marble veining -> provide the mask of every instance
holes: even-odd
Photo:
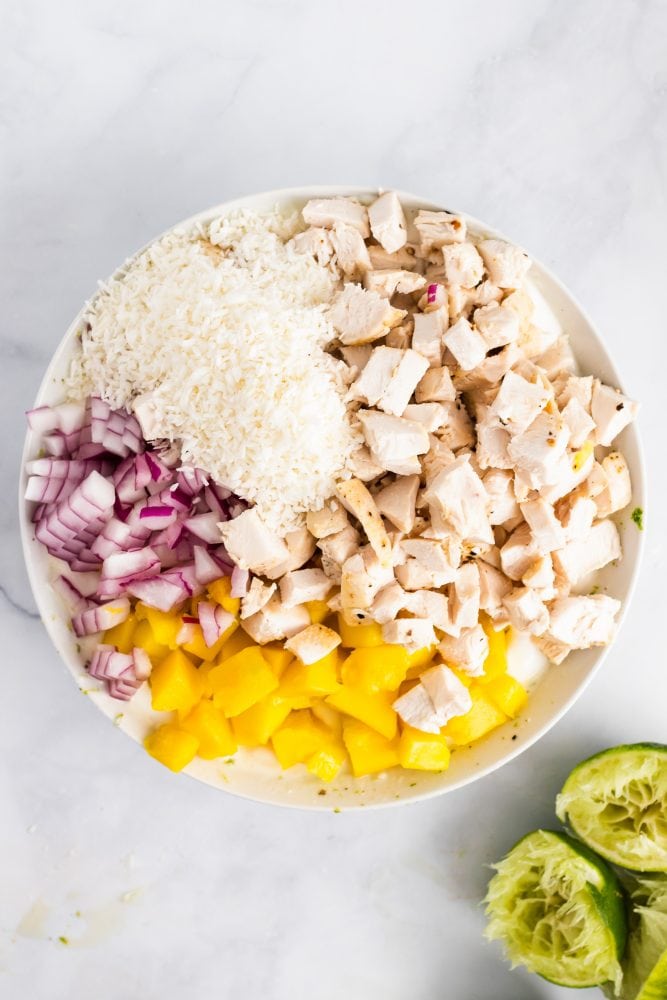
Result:
[[[242,996],[247,1000],[359,1000],[449,997],[459,1000],[557,1000],[559,988],[509,970],[481,937],[485,868],[529,828],[553,824],[553,798],[572,763],[602,746],[638,739],[665,739],[664,704],[667,688],[656,620],[666,551],[663,374],[667,355],[662,315],[667,157],[666,70],[663,56],[667,8],[658,0],[611,5],[599,0],[557,5],[547,0],[406,5],[393,0],[324,4],[293,0],[199,0],[197,4],[10,0],[0,13],[0,213],[3,235],[0,265],[2,375],[0,473],[8,488],[0,510],[0,604],[4,678],[0,732],[0,998],[40,1000]],[[243,193],[308,183],[397,186],[469,212],[502,229],[550,266],[580,298],[609,343],[630,393],[643,401],[640,427],[648,460],[647,553],[634,604],[605,667],[566,718],[537,746],[483,782],[435,801],[385,813],[305,814],[233,799],[162,770],[79,695],[38,622],[20,554],[15,499],[24,418],[49,357],[82,302],[129,253],[181,217]]]

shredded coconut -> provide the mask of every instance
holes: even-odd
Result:
[[[336,335],[325,313],[339,285],[335,273],[285,243],[297,228],[297,220],[275,215],[262,217],[246,211],[218,220],[193,233],[175,229],[128,264],[121,277],[103,286],[88,308],[80,352],[73,361],[69,382],[70,395],[81,398],[95,392],[114,406],[132,407],[137,396],[151,413],[154,436],[180,442],[182,461],[204,469],[210,476],[256,506],[266,524],[281,534],[301,524],[305,511],[319,508],[334,491],[334,482],[347,475],[348,457],[359,442],[346,413],[343,365],[324,351]]]

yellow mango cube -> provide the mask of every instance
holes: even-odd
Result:
[[[199,746],[199,741],[192,733],[185,731],[172,723],[166,723],[156,729],[147,736],[144,742],[145,749],[153,757],[171,770],[176,772],[181,770],[192,761],[196,754]]]
[[[277,677],[281,677],[285,670],[294,659],[294,655],[280,644],[276,642],[262,646],[262,653]]]
[[[292,706],[277,694],[273,692],[231,720],[232,727],[236,738],[239,744],[248,747],[258,746],[267,744],[274,733],[290,714]]]
[[[305,664],[299,661],[293,662],[285,671],[282,676],[279,690],[280,695],[287,699],[293,699],[321,697],[332,693],[338,690],[340,686],[338,679],[338,659],[337,650],[333,650],[321,659],[310,664]]]
[[[475,678],[456,667],[448,667],[465,687],[470,688],[474,680],[483,680],[479,677]]]
[[[199,741],[198,756],[205,759],[211,759],[234,754],[238,748],[231,729],[230,724],[222,712],[209,700],[205,699],[200,701],[180,723],[180,728],[196,737]]]
[[[342,732],[343,716],[336,709],[329,705],[322,699],[313,699],[310,706],[313,715],[329,728],[335,736],[341,736]]]
[[[102,643],[115,646],[119,652],[126,654],[130,654],[136,644],[133,640],[135,630],[137,626],[137,617],[132,611],[126,620],[106,631],[103,636]]]
[[[389,740],[393,739],[397,730],[397,716],[391,705],[396,696],[389,692],[368,693],[357,688],[343,686],[336,692],[325,699],[326,703],[339,711],[364,723]]]
[[[331,738],[329,730],[306,709],[291,712],[287,719],[273,734],[271,743],[275,754],[282,768],[286,769],[300,762],[304,762],[328,744]]]
[[[527,702],[528,694],[524,687],[514,678],[508,674],[503,674],[487,682],[484,687],[485,695],[504,713],[511,718],[515,718]]]
[[[343,683],[371,693],[381,691],[396,691],[405,678],[409,664],[409,655],[405,647],[393,644],[386,644],[379,646],[354,650],[343,663],[341,674]]]
[[[231,597],[231,577],[224,576],[208,585],[207,592],[211,599],[223,607],[222,608],[237,618],[239,612],[241,603],[240,598],[235,598]]]
[[[209,671],[209,679],[213,692],[214,703],[221,708],[228,718],[236,716],[252,706],[278,687],[279,682],[264,656],[259,646],[252,646],[242,650],[231,658],[220,661]]]
[[[217,662],[221,662],[234,656],[244,649],[252,647],[256,645],[253,639],[241,628],[238,628],[224,644],[217,658]]]
[[[404,726],[399,740],[398,751],[400,765],[404,768],[411,769],[434,771],[442,771],[448,768],[451,755],[445,735],[440,734],[426,733],[408,726]]]
[[[331,740],[327,744],[313,754],[306,762],[307,769],[322,781],[330,782],[337,776],[346,758],[346,751],[344,745],[338,740]]]
[[[158,643],[153,634],[152,629],[147,619],[143,619],[138,622],[134,631],[133,640],[133,645],[142,649],[147,653],[152,663],[156,663],[165,658],[169,652],[169,647]]]
[[[382,627],[377,623],[373,622],[365,624],[355,625],[347,624],[344,619],[343,615],[339,612],[338,617],[338,632],[341,637],[341,642],[343,647],[354,648],[365,648],[383,645]]]
[[[472,683],[470,690],[473,703],[469,712],[464,715],[453,718],[447,724],[442,731],[444,735],[450,738],[456,746],[461,746],[467,745],[479,739],[495,728],[507,721],[507,717],[487,696],[483,687],[476,683]]]
[[[343,741],[350,758],[353,774],[357,777],[386,770],[399,764],[398,748],[396,739],[391,740],[387,739],[368,726],[354,719],[349,719],[344,721],[343,730]]]
[[[306,602],[305,606],[309,612],[311,624],[320,624],[332,614],[331,610],[330,610],[327,602],[323,600],[317,600],[315,601]]]
[[[488,616],[483,616],[481,622],[489,642],[489,652],[484,663],[484,674],[479,679],[480,683],[485,684],[490,680],[505,673],[507,669],[507,637],[508,629],[495,630]]]
[[[200,699],[205,691],[202,677],[190,658],[180,650],[174,650],[154,666],[149,679],[152,693],[152,708],[156,711],[177,711],[188,712]]]
[[[204,661],[209,662],[215,659],[222,650],[226,642],[235,633],[239,626],[239,622],[235,620],[220,637],[213,646],[209,647],[205,643],[201,626],[197,624],[193,625],[193,634],[192,639],[181,646],[182,649]]]
[[[138,602],[135,610],[138,619],[148,621],[157,644],[173,649],[178,647],[177,637],[183,624],[181,611],[163,612]]]
[[[423,647],[408,655],[408,670],[406,676],[410,678],[418,677],[423,670],[431,663],[435,653],[435,647]]]

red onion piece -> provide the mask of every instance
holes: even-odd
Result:
[[[193,550],[195,574],[198,581],[203,587],[225,575],[224,570],[220,563],[211,552],[207,551],[203,546],[194,546]]]
[[[125,597],[100,606],[84,610],[73,617],[72,623],[75,634],[80,637],[107,630],[125,621],[130,613],[130,602]]]
[[[221,540],[221,533],[218,527],[218,514],[211,512],[199,514],[189,518],[184,522],[186,529],[192,534],[206,543],[214,545],[219,544]]]
[[[138,681],[142,682],[148,679],[152,671],[152,664],[150,659],[145,650],[139,647],[135,647],[132,652],[132,656],[135,676]]]
[[[229,613],[219,605],[209,602],[200,602],[197,607],[203,636],[205,644],[210,648],[217,642],[222,634],[231,626],[234,621],[234,616]]]
[[[172,579],[165,578],[165,573],[161,576],[141,581],[133,581],[127,585],[127,592],[149,606],[167,612],[171,610],[177,605],[185,601],[190,595],[182,581],[176,582]]]
[[[241,598],[245,597],[248,591],[250,579],[250,574],[248,570],[235,566],[232,571],[231,576],[231,583],[230,596],[237,598]]]

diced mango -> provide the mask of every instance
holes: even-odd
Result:
[[[235,633],[239,626],[239,622],[235,620],[211,647],[207,646],[204,640],[203,633],[200,625],[196,624],[193,627],[193,636],[191,640],[183,644],[181,648],[202,660],[209,662],[216,658],[221,651],[227,640]]]
[[[179,649],[170,652],[163,660],[154,665],[150,677],[150,683],[152,694],[152,708],[156,711],[178,711],[186,712],[194,706],[202,697],[204,686],[202,677],[190,658]]]
[[[449,765],[451,755],[445,735],[440,734],[426,733],[406,725],[400,735],[398,750],[400,765],[404,768],[421,770],[438,771],[446,770]]]
[[[406,676],[411,677],[418,676],[428,665],[432,661],[435,651],[435,647],[422,647],[409,655],[408,671]]]
[[[342,646],[350,648],[365,648],[383,645],[382,627],[378,624],[374,622],[357,625],[351,625],[346,623],[342,614],[338,613],[338,631],[341,637]]]
[[[327,602],[323,600],[309,601],[305,605],[309,613],[312,624],[318,624],[323,622],[331,613]]]
[[[285,670],[294,659],[294,655],[277,642],[261,646],[263,655],[273,670],[276,676],[280,678]]]
[[[217,662],[221,662],[232,657],[244,649],[249,648],[255,645],[254,641],[242,628],[238,628],[224,644],[217,658]]]
[[[475,678],[456,667],[448,667],[454,674],[457,678],[465,687],[470,688],[472,684],[474,679],[479,680],[483,678]]]
[[[386,692],[368,693],[357,688],[343,686],[336,692],[325,699],[327,704],[348,715],[366,724],[390,741],[395,736],[397,729],[397,716],[391,705],[396,696],[392,693]]]
[[[473,702],[472,707],[468,713],[451,719],[444,728],[442,732],[453,741],[455,745],[462,746],[472,743],[507,721],[507,716],[486,696],[485,689],[477,683],[472,683],[470,690]]]
[[[221,708],[227,717],[235,717],[258,702],[276,688],[279,682],[259,646],[250,646],[228,659],[219,660],[209,673],[209,679],[213,692],[214,703]]]
[[[236,739],[240,745],[251,747],[267,744],[275,731],[280,727],[292,710],[292,706],[274,692],[233,718],[231,722]]]
[[[311,664],[305,664],[299,661],[295,661],[286,669],[281,678],[279,693],[285,699],[322,697],[338,690],[340,686],[338,679],[338,657],[337,650],[332,650],[329,654]]]
[[[206,760],[234,754],[237,749],[237,744],[232,733],[230,724],[221,710],[208,700],[201,700],[183,720],[180,724],[180,728],[193,735],[199,740],[198,755]]]
[[[127,619],[105,632],[103,636],[102,643],[115,646],[119,652],[126,654],[130,653],[136,644],[133,640],[135,630],[137,626],[137,619],[135,614],[131,612]]]
[[[322,781],[329,782],[336,777],[346,758],[346,750],[341,741],[333,739],[306,760],[307,769]]]
[[[358,776],[375,773],[388,769],[399,764],[398,748],[396,739],[391,740],[387,739],[371,728],[361,722],[354,719],[349,719],[344,721],[343,730],[343,740],[351,761],[353,775]]]
[[[179,771],[192,761],[198,750],[199,742],[196,736],[189,732],[183,730],[172,723],[166,723],[156,729],[147,736],[144,742],[145,748],[150,755],[174,772]]]
[[[507,629],[495,630],[488,616],[483,616],[481,622],[489,642],[489,652],[484,664],[484,674],[479,679],[482,684],[505,673],[507,669]]]
[[[337,736],[341,736],[342,732],[343,716],[336,709],[329,705],[322,699],[312,699],[311,710],[313,715],[326,725]]]
[[[154,636],[150,624],[147,619],[138,621],[133,637],[133,645],[142,648],[147,653],[152,663],[156,663],[163,659],[170,651],[168,647],[157,642]]]
[[[404,646],[387,644],[379,646],[354,650],[344,661],[341,673],[343,682],[347,685],[360,688],[371,693],[381,691],[396,691],[405,678],[409,663],[409,655]]]
[[[183,624],[181,612],[163,612],[138,602],[136,606],[136,615],[139,620],[147,620],[150,625],[156,642],[171,649],[175,649],[178,645],[177,638]]]
[[[273,749],[283,769],[288,768],[299,762],[304,762],[318,751],[327,745],[331,738],[329,730],[306,709],[291,712],[287,719],[274,733],[272,737],[272,743]]]
[[[207,591],[212,600],[219,604],[229,613],[237,617],[240,609],[240,598],[234,598],[230,596],[231,588],[231,577],[224,576],[208,585]]]
[[[528,694],[524,687],[514,678],[508,674],[503,674],[487,682],[484,687],[485,693],[496,706],[510,718],[515,718],[527,702]]]

